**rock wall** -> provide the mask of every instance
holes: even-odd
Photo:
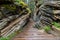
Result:
[[[43,27],[47,25],[51,26],[53,25],[52,22],[57,22],[58,20],[60,20],[60,16],[59,15],[60,13],[59,12],[60,11],[60,6],[59,3],[60,3],[60,1],[49,1],[49,2],[45,2],[45,3],[43,3],[42,5],[41,4],[38,4],[38,1],[35,2],[36,3],[35,13],[34,13],[34,20],[36,23],[35,23],[35,27],[36,25],[39,25],[38,27]],[[40,5],[40,6],[39,6]],[[60,22],[60,21],[59,22]]]
[[[22,27],[24,27],[24,25],[26,25],[27,21],[29,21],[29,17],[31,12],[30,9],[28,8],[27,4],[24,3],[22,0],[18,6],[17,4],[14,4],[14,2],[12,2],[11,0],[10,1],[9,0],[5,0],[1,2],[0,0],[1,4],[0,4],[0,14],[1,16],[0,16],[0,36],[6,37],[13,33],[21,29]],[[7,1],[11,2],[11,3],[9,3]],[[6,2],[7,2],[7,3]]]

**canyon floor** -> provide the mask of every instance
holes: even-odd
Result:
[[[44,30],[39,30],[33,27],[34,26],[34,22],[30,20],[30,22],[28,22],[28,23],[25,27],[22,32],[21,32],[16,36],[13,38],[11,39],[14,40],[60,40],[60,38],[57,37],[51,34],[46,33]]]

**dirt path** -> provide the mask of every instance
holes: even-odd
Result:
[[[33,22],[30,21],[26,27],[24,28],[22,32],[12,39],[13,40],[58,40],[56,39],[55,38],[53,35],[45,33],[44,30],[39,30],[33,27]]]

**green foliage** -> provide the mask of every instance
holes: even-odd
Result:
[[[15,10],[16,8],[16,6],[12,5],[14,6],[11,6],[7,4],[6,5],[4,4],[2,5],[0,6],[2,6],[9,10]]]
[[[56,28],[60,28],[60,23],[54,22],[53,21],[53,24]]]
[[[9,38],[9,40],[17,34],[18,33],[13,33],[6,38]]]
[[[39,0],[38,2],[41,4],[45,3],[44,2],[44,0]]]
[[[26,1],[28,0],[23,0],[27,5],[28,3],[28,7],[32,10],[33,13],[35,6],[34,0],[30,0]]]
[[[18,3],[23,0],[13,0]]]
[[[0,40],[9,40],[9,38],[7,38],[1,37]]]
[[[27,5],[22,1],[24,0],[14,0],[14,3],[17,5],[23,4],[21,5]]]
[[[51,30],[50,26],[47,26],[43,29],[47,32]]]
[[[0,40],[11,40],[11,38],[12,38],[18,33],[12,33],[12,34],[6,37],[1,37]]]

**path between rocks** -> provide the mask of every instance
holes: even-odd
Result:
[[[57,38],[51,34],[48,34],[43,31],[45,30],[39,30],[33,27],[34,22],[30,21],[27,25],[23,30],[23,31],[13,38],[12,40],[60,40],[60,39]]]

